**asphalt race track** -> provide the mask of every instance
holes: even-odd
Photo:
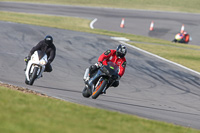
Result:
[[[0,38],[1,42],[0,47],[0,81],[11,84],[31,89],[60,99],[85,105],[127,113],[151,119],[159,120],[194,128],[200,129],[200,76],[187,70],[161,60],[132,48],[128,47],[127,61],[128,63],[124,77],[120,81],[120,86],[117,88],[109,88],[106,95],[101,95],[98,99],[84,98],[81,93],[84,86],[82,78],[85,70],[89,65],[96,63],[99,55],[108,49],[116,48],[119,42],[111,40],[109,36],[105,36],[80,32],[44,27],[6,22],[0,21]],[[24,58],[28,53],[30,49],[38,43],[38,41],[43,39],[48,34],[52,35],[57,48],[57,55],[54,62],[52,64],[53,68],[53,72],[49,73],[44,73],[42,78],[36,81],[33,86],[29,86],[25,85],[24,80],[25,78],[23,69],[25,68]]]
[[[113,31],[128,33],[164,39],[167,40],[172,41],[177,33],[180,32],[182,24],[186,25],[185,26],[185,30],[191,35],[192,41],[188,44],[200,45],[199,30],[200,32],[200,14],[181,13],[171,12],[148,11],[142,10],[127,10],[123,9],[101,8],[84,7],[74,6],[51,5],[45,4],[36,4],[20,3],[4,2],[0,2],[0,11],[8,11],[21,12],[32,13],[49,14],[54,15],[71,16],[87,18],[92,20],[96,18],[99,20],[94,24],[94,28],[103,29]],[[150,23],[154,20],[154,31],[149,32]],[[125,28],[120,28],[120,24],[123,17],[125,20]]]

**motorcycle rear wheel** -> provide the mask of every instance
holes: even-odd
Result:
[[[89,98],[91,95],[88,88],[86,87],[85,87],[82,92],[83,97]]]

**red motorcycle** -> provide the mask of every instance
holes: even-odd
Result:
[[[182,32],[184,33],[179,33],[175,35],[175,39],[171,41],[174,42],[183,43],[188,44],[191,39],[190,35],[186,32]]]

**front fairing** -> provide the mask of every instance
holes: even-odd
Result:
[[[116,64],[112,62],[108,62],[107,65],[109,67],[115,71],[118,72],[119,68],[120,67]]]
[[[41,75],[45,69],[45,66],[47,62],[47,55],[43,52],[39,51],[35,51],[33,55],[32,55],[30,60],[29,61],[27,65],[27,68],[25,72],[26,77],[29,82],[30,80],[30,78],[29,77],[33,71],[33,70],[35,67],[39,67],[40,68],[37,75],[38,75],[38,78],[42,76]]]
[[[89,81],[88,84],[90,87],[97,83],[97,81],[98,81],[100,77],[104,77],[102,78],[108,80],[108,83],[111,84],[117,79],[118,75],[119,67],[115,64],[112,62],[108,62],[107,65],[103,66],[102,67],[98,69],[98,71],[94,74],[93,75]]]
[[[108,75],[111,79],[115,80],[118,76],[119,66],[118,67],[115,63],[111,62],[108,62],[107,65],[102,67],[101,70]]]
[[[99,69],[91,78],[88,83],[89,83],[89,86],[91,86],[97,82],[100,77],[105,76],[107,75],[103,73],[101,73],[103,72]]]
[[[33,55],[31,57],[31,62],[32,64],[36,64],[41,66],[45,66],[47,63],[47,55],[43,52],[39,51],[35,51]]]

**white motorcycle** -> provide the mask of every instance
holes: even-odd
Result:
[[[48,61],[47,62],[47,57],[46,53],[43,52],[38,50],[39,51],[35,51],[33,55],[31,57],[26,67],[25,76],[25,83],[29,85],[33,85],[33,84],[35,80],[40,78],[41,76],[42,78],[42,73],[43,73],[45,69],[45,65],[46,65]]]

